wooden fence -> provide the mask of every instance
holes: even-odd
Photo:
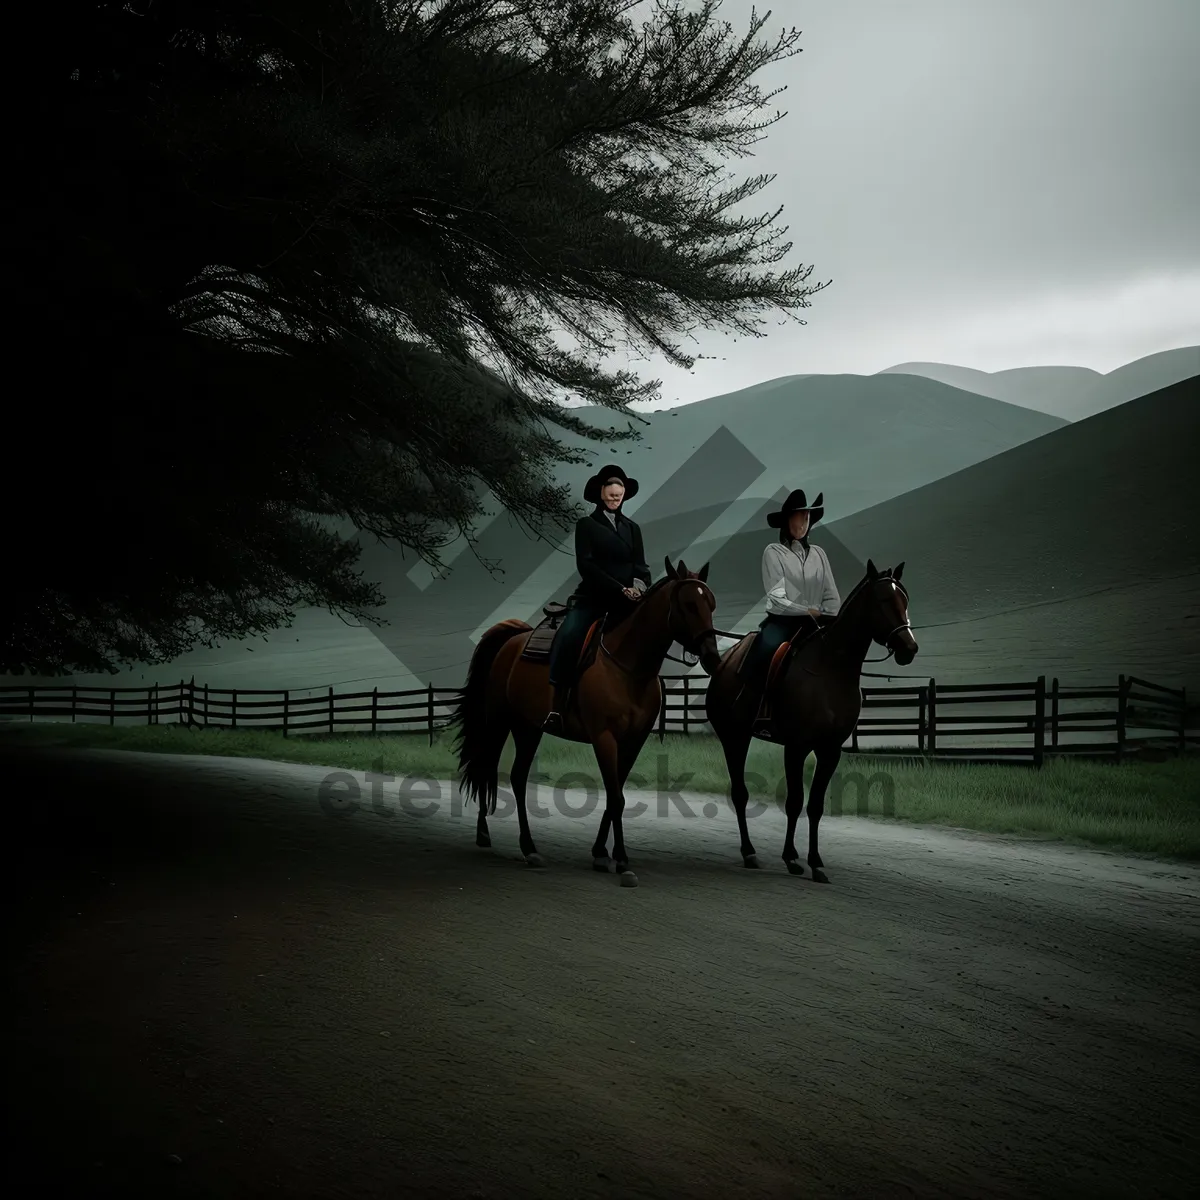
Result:
[[[1040,767],[1047,755],[1082,754],[1122,759],[1152,747],[1184,752],[1196,738],[1188,733],[1186,693],[1123,674],[1115,687],[1063,687],[1057,679],[1013,683],[937,684],[933,678],[912,686],[863,688],[863,712],[846,749],[853,752],[957,759],[961,761],[1024,761]],[[425,732],[431,743],[447,721],[456,690],[432,687],[402,692],[359,692],[216,689],[191,680],[162,687],[0,686],[0,718],[59,719],[156,724],[165,719],[192,727],[222,727],[295,733],[380,732]],[[706,675],[663,675],[664,699],[657,726],[660,739],[668,732],[707,732],[704,699]]]

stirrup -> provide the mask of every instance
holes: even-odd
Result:
[[[773,728],[773,712],[766,702],[765,698],[760,697],[759,704],[754,717],[751,728],[753,734],[771,733]]]
[[[564,686],[555,689],[552,697],[550,710],[543,722],[542,729],[548,732],[559,732],[565,727],[566,719],[566,713],[571,701],[571,687]]]

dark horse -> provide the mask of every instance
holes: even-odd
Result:
[[[792,874],[803,875],[794,836],[804,799],[804,766],[810,752],[815,752],[816,764],[808,801],[809,847],[807,860],[816,882],[828,882],[818,850],[818,831],[826,791],[840,760],[843,746],[857,725],[862,703],[859,680],[866,654],[873,641],[886,648],[899,665],[909,665],[919,650],[908,619],[908,593],[900,581],[904,564],[880,573],[868,559],[866,575],[845,600],[836,619],[779,653],[785,657],[771,685],[774,710],[774,740],[783,743],[787,789],[787,836],[782,858]],[[707,687],[706,706],[707,717],[722,745],[730,777],[732,800],[738,820],[744,866],[757,869],[759,863],[747,829],[745,766],[758,699],[744,688],[738,670],[755,632],[745,636],[723,656]]]
[[[715,598],[706,583],[708,564],[694,574],[681,561],[676,568],[666,559],[666,577],[651,586],[639,600],[612,611],[601,630],[595,655],[585,650],[560,737],[592,744],[605,788],[605,810],[592,852],[595,869],[610,870],[607,846],[610,825],[613,833],[613,860],[622,886],[637,886],[637,878],[630,870],[622,831],[623,786],[659,716],[662,696],[659,674],[673,642],[697,656],[708,673],[720,662],[712,622]],[[491,627],[479,641],[450,723],[456,725],[461,791],[478,801],[477,845],[491,846],[485,813],[495,811],[500,757],[510,733],[516,745],[510,778],[520,826],[520,848],[529,866],[542,866],[530,831],[526,808],[526,785],[551,700],[547,664],[521,657],[533,627],[521,620],[505,620]]]

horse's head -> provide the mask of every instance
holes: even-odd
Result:
[[[912,634],[908,611],[908,594],[901,581],[904,562],[893,569],[889,568],[880,572],[868,558],[864,590],[868,593],[870,609],[868,619],[872,639],[893,653],[897,664],[904,667],[911,663],[920,649]]]
[[[689,571],[682,559],[673,567],[668,556],[664,560],[668,581],[666,587],[670,594],[669,622],[672,635],[686,653],[697,655],[703,670],[711,676],[721,662],[712,620],[716,605],[715,596],[706,583],[709,566],[708,562],[697,572]]]

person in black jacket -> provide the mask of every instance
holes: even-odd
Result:
[[[568,602],[570,607],[552,644],[549,669],[554,698],[543,728],[551,733],[562,731],[564,709],[586,633],[593,621],[604,616],[613,607],[637,601],[651,583],[650,569],[646,563],[640,527],[621,512],[623,503],[638,494],[638,480],[629,477],[619,465],[608,464],[585,482],[584,500],[595,505],[593,512],[578,521],[575,528],[575,553],[580,582]]]

